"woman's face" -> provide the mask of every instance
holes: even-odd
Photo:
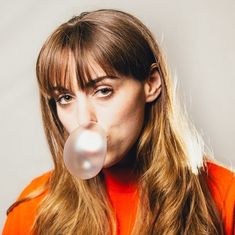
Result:
[[[144,88],[142,83],[129,77],[119,77],[113,78],[107,76],[106,78],[98,82],[94,85],[86,88],[83,90],[78,89],[76,78],[73,78],[73,91],[65,91],[61,93],[55,90],[58,98],[56,104],[58,116],[65,129],[70,133],[80,125],[85,125],[91,121],[97,122],[105,131],[108,139],[107,145],[107,153],[104,165],[104,168],[111,167],[128,155],[128,152],[136,141],[140,134],[144,119],[145,97]],[[91,73],[93,80],[106,75],[104,71],[96,64]]]

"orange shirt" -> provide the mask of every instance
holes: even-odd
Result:
[[[28,201],[26,201],[20,204],[13,208],[13,209],[8,215],[3,231],[3,235],[27,235],[31,234],[30,229],[33,223],[36,213],[39,202],[42,200],[45,195],[45,194],[40,195],[40,196]],[[50,171],[34,179],[23,191],[20,195],[18,199],[21,199],[28,195],[31,192],[45,183],[50,175]]]
[[[235,177],[234,173],[219,165],[214,163],[208,162],[208,172],[212,180],[208,180],[208,184],[213,197],[219,209],[222,213],[224,226],[226,231],[226,235],[234,235],[235,233]],[[108,194],[117,216],[118,230],[118,235],[129,235],[134,223],[138,201],[138,190],[134,183],[126,184],[120,183],[118,179],[106,174],[106,182]],[[9,213],[3,231],[3,235],[26,235],[30,234],[30,229],[35,217],[38,205],[44,196],[45,193],[31,200],[22,203],[18,205]],[[45,182],[51,173],[45,173],[45,174],[33,180],[25,189],[21,194],[19,198],[23,198],[30,192],[34,190]]]
[[[207,163],[208,169],[208,173],[211,179],[207,181],[209,186],[210,191],[218,208],[221,212],[226,235],[235,235],[235,172],[230,171],[226,168],[217,164],[210,162]]]
[[[131,233],[135,220],[137,209],[139,198],[139,194],[137,186],[134,180],[128,173],[124,171],[120,173],[115,173],[113,174],[107,171],[104,171],[106,187],[110,200],[115,212],[117,220],[117,235],[127,235],[131,234]],[[129,179],[127,183],[125,181],[127,174]]]

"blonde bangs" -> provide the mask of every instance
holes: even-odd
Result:
[[[39,83],[39,87],[42,94],[48,98],[53,97],[53,89],[56,87],[63,87],[67,89],[71,89],[72,87],[71,78],[76,76],[75,67],[75,63],[73,54],[70,48],[64,46],[64,48],[60,45],[54,48],[49,44],[47,45],[49,46],[42,48],[37,63],[37,75]]]
[[[39,75],[38,77],[40,80],[40,87],[41,93],[45,96],[49,98],[53,98],[53,92],[55,88],[60,88],[72,91],[74,87],[73,80],[74,76],[76,78],[77,84],[80,89],[84,89],[86,83],[92,80],[91,71],[95,72],[94,64],[98,64],[99,67],[104,71],[106,75],[115,76],[119,73],[113,69],[108,64],[107,60],[99,58],[96,53],[86,52],[82,52],[87,49],[74,49],[74,51],[69,47],[57,47],[53,53],[46,55],[41,55],[38,62],[40,65]]]

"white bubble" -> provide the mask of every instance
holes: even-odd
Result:
[[[91,122],[88,126],[84,127],[82,126],[78,127],[75,131],[72,132],[66,141],[64,148],[63,156],[65,165],[70,173],[82,179],[88,179],[96,176],[100,172],[103,167],[106,155],[107,149],[107,141],[105,133],[103,129],[95,123]]]
[[[92,166],[90,162],[85,160],[82,164],[83,169],[88,170],[90,170]]]

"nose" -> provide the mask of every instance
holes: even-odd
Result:
[[[90,122],[96,122],[96,118],[95,115],[94,110],[91,103],[87,97],[86,94],[80,94],[82,93],[78,94],[77,95],[76,106],[76,110],[77,122],[78,126],[88,126]]]

